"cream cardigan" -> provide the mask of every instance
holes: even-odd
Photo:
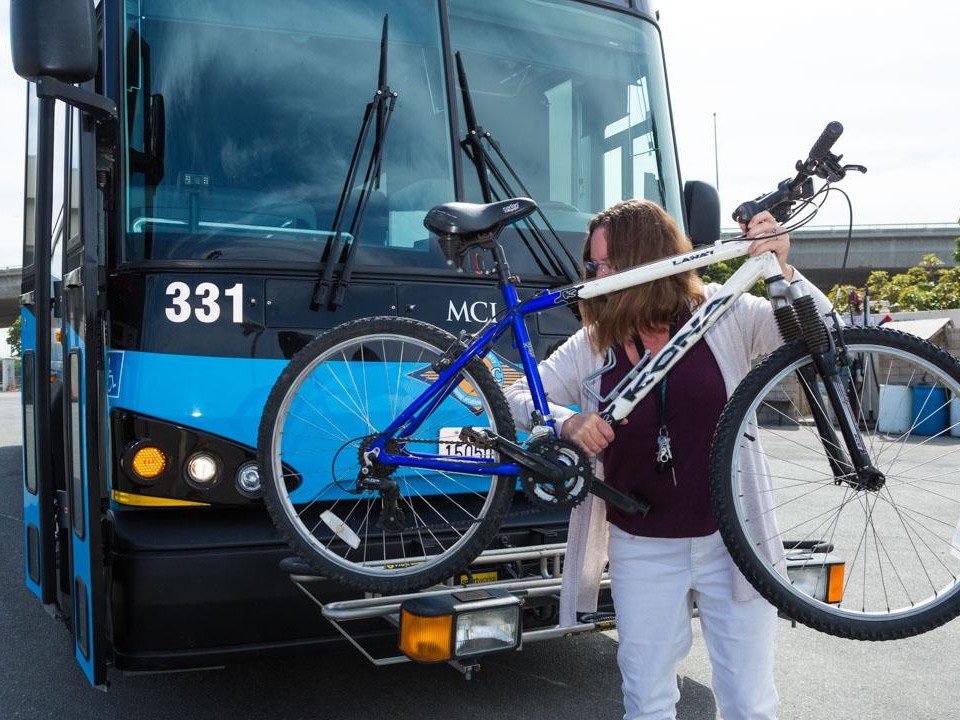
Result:
[[[560,600],[560,626],[576,624],[576,613],[596,611],[601,576],[607,563],[608,524],[605,517],[605,503],[591,494],[571,512]],[[754,358],[771,352],[781,345],[781,341],[769,300],[744,294],[704,337],[719,365],[728,397],[751,369]],[[586,412],[597,411],[597,401],[583,389],[582,379],[598,371],[604,359],[590,348],[585,330],[580,329],[538,366],[552,414],[559,426],[576,412],[566,406],[576,405]],[[506,396],[519,430],[529,430],[531,405],[526,379],[522,378],[506,390]],[[757,478],[758,483],[769,483],[769,473],[761,453],[759,466],[748,467],[755,455],[746,455],[744,476]],[[734,579],[734,598],[745,601],[759,596],[738,571]],[[773,514],[758,506],[748,509],[765,525],[763,537],[776,537]],[[823,294],[796,272],[794,280],[803,282],[823,313],[829,312],[830,303]],[[767,557],[778,558],[778,566],[784,571],[782,547],[767,546]],[[594,461],[594,472],[599,479],[603,477],[602,463]],[[712,284],[705,287],[707,297],[712,296],[721,286]],[[591,383],[593,392],[599,394],[600,379],[596,376]],[[752,496],[767,498],[771,493],[758,492]]]

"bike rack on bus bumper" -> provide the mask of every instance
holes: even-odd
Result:
[[[384,657],[376,657],[356,639],[343,624],[353,621],[382,618],[398,629],[400,609],[404,601],[418,598],[448,596],[478,587],[503,590],[520,599],[555,596],[559,594],[561,582],[560,571],[566,548],[566,543],[552,543],[520,548],[488,549],[470,564],[471,570],[505,563],[540,561],[540,576],[467,584],[442,584],[420,592],[382,596],[369,593],[363,598],[325,603],[309,587],[325,580],[323,576],[297,572],[290,572],[290,578],[321,610],[323,616],[358,650],[374,665],[381,666],[410,662],[410,658],[400,652]],[[570,626],[558,626],[522,630],[518,649],[525,643],[615,629],[612,613],[595,615],[596,620],[579,622]],[[479,658],[468,661],[449,661],[451,665],[465,674],[468,679],[479,664]],[[601,590],[610,589],[609,573],[604,572],[601,578]]]
[[[539,561],[540,575],[471,584],[443,584],[418,592],[384,596],[368,593],[363,598],[325,603],[309,587],[327,579],[322,576],[296,570],[308,567],[299,560],[284,561],[291,579],[321,610],[323,616],[365,657],[376,666],[383,666],[411,662],[411,658],[399,652],[382,657],[373,656],[343,625],[348,622],[381,618],[399,630],[400,609],[405,601],[424,598],[450,596],[475,588],[504,591],[521,600],[537,597],[558,596],[561,584],[561,565],[566,552],[566,543],[550,543],[521,548],[488,549],[471,563],[470,570],[507,563]],[[571,625],[523,629],[521,616],[520,643],[514,649],[519,649],[526,643],[617,629],[613,613],[599,612],[578,615],[578,623]],[[787,554],[787,570],[793,582],[802,582],[803,573],[814,570],[814,582],[822,566],[844,568],[844,560],[832,554],[833,545],[824,544],[805,548],[795,547]],[[469,679],[479,665],[481,657],[447,661]],[[610,590],[610,574],[605,570],[601,577],[600,590]],[[816,589],[818,598],[827,591],[825,586]],[[823,596],[823,600],[833,603],[837,600]],[[694,618],[698,615],[694,607]]]

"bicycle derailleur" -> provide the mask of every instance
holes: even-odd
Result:
[[[378,491],[382,502],[382,509],[377,522],[378,526],[389,532],[401,532],[407,528],[405,512],[399,507],[398,502],[401,496],[399,485],[392,475],[398,466],[383,463],[378,460],[379,452],[372,452],[367,449],[375,436],[371,435],[363,439],[358,450],[358,457],[361,468],[356,481],[356,493]],[[400,446],[394,439],[387,443],[387,450],[395,454]]]

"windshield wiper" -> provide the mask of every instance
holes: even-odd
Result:
[[[509,163],[496,140],[478,123],[460,52],[456,52],[455,57],[467,129],[466,136],[460,145],[476,169],[482,195],[485,203],[518,196],[504,173],[494,162],[483,141],[490,146],[503,166],[526,197],[532,197],[517,173]],[[539,206],[536,212],[554,239],[552,243],[547,240],[540,229],[532,222],[532,215],[522,221],[528,228],[541,252],[565,275],[568,282],[576,282],[580,279],[577,260],[565,245]],[[501,198],[490,186],[489,175],[494,178],[504,194]],[[517,230],[523,240],[530,244],[517,225]]]
[[[372,191],[379,188],[384,144],[391,117],[399,94],[389,88],[387,81],[388,15],[384,15],[381,37],[378,82],[378,87],[372,99],[366,106],[360,130],[341,193],[332,228],[332,236],[321,276],[315,287],[311,303],[311,310],[317,311],[328,305],[334,310],[342,303],[351,276],[359,238],[367,205]],[[349,241],[346,247],[346,256],[335,286],[333,282],[334,269],[339,260],[344,242],[343,223],[356,175],[372,124],[374,128],[374,142],[348,232]]]

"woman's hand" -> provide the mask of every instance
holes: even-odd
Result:
[[[578,413],[570,417],[562,423],[560,436],[577,444],[592,458],[596,456],[614,440],[615,436],[613,428],[602,419],[598,412]],[[625,423],[626,419],[620,422]]]
[[[790,282],[793,278],[793,268],[787,262],[790,244],[789,235],[768,211],[763,211],[753,217],[745,227],[742,223],[741,227],[746,237],[753,240],[748,249],[750,255],[755,256],[764,252],[773,251],[776,255],[786,282]]]

